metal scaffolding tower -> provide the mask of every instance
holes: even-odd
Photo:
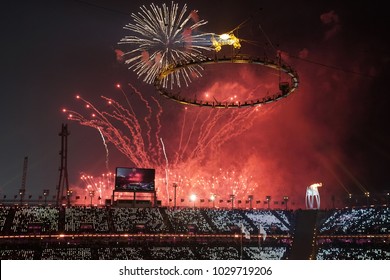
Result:
[[[59,132],[59,136],[61,136],[61,149],[59,153],[61,158],[59,170],[59,182],[57,186],[57,207],[66,201],[67,205],[70,206],[70,200],[71,192],[69,189],[68,175],[67,164],[67,139],[70,134],[68,131],[67,124],[62,124],[62,129],[60,133]]]
[[[26,182],[27,174],[28,160],[28,156],[24,157],[23,171],[22,178],[21,188],[19,189],[20,201],[20,205],[24,204],[23,203],[24,198],[26,189]]]

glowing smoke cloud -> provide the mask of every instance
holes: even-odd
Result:
[[[149,10],[144,6],[140,7],[141,11],[136,14],[132,13],[131,16],[134,22],[127,24],[124,28],[131,31],[135,35],[129,35],[120,40],[119,44],[123,44],[130,45],[131,51],[124,51],[125,62],[139,77],[143,76],[143,81],[152,84],[155,80],[156,76],[160,74],[164,69],[168,69],[171,65],[175,65],[181,63],[195,62],[204,59],[203,50],[212,50],[210,43],[210,34],[202,33],[197,31],[199,27],[204,25],[208,22],[199,19],[197,11],[193,11],[186,15],[187,7],[185,4],[180,11],[178,5],[172,2],[170,8],[164,4],[160,7],[152,3]],[[203,69],[199,66],[195,65],[193,66],[184,68],[177,72],[166,77],[163,82],[164,87],[175,84],[179,87],[182,79],[186,85],[191,81],[191,77],[197,77],[201,76],[200,70]]]
[[[182,126],[179,132],[181,137],[175,137],[175,131],[169,130],[170,137],[169,148],[175,152],[164,152],[160,136],[163,126],[161,122],[162,107],[152,95],[150,101],[131,85],[133,90],[132,101],[141,102],[146,112],[146,117],[142,118],[137,116],[134,111],[123,106],[120,102],[104,96],[100,97],[109,105],[109,111],[102,111],[90,102],[78,96],[77,100],[81,100],[87,110],[85,114],[70,110],[62,110],[68,114],[68,119],[78,122],[82,125],[91,127],[100,131],[108,143],[112,144],[136,166],[154,168],[156,169],[156,182],[159,199],[168,202],[173,192],[173,188],[166,189],[166,182],[178,182],[178,195],[186,198],[190,191],[196,193],[200,197],[208,198],[212,192],[223,199],[229,194],[245,199],[248,194],[253,192],[257,188],[257,184],[252,177],[253,170],[245,170],[245,165],[227,167],[225,163],[221,161],[221,150],[223,145],[231,139],[239,136],[252,127],[253,121],[261,112],[253,108],[236,111],[232,110],[210,110],[206,108],[185,108],[185,117],[191,119],[191,122],[182,122]],[[163,156],[172,155],[168,176],[166,176],[168,157]],[[180,144],[175,143],[175,138]]]

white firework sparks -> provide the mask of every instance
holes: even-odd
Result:
[[[207,57],[202,52],[213,50],[210,40],[212,33],[202,33],[197,29],[208,22],[199,19],[197,11],[187,13],[187,4],[179,11],[179,5],[172,2],[170,8],[165,4],[160,7],[152,3],[149,10],[144,6],[140,7],[141,11],[136,14],[132,13],[131,16],[134,22],[127,24],[124,28],[133,32],[133,35],[126,36],[120,40],[119,44],[129,44],[133,48],[124,52],[125,62],[139,77],[143,77],[143,81],[150,84],[154,82],[156,77],[160,75],[163,71],[180,64],[184,63],[201,61]],[[174,84],[180,87],[182,80],[188,86],[192,78],[201,76],[202,67],[196,64],[189,67],[184,67],[166,76],[163,80],[163,86],[172,88]]]

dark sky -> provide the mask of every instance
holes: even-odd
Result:
[[[390,189],[388,171],[390,156],[389,105],[389,42],[388,38],[389,21],[386,9],[379,4],[350,1],[213,1],[202,1],[187,2],[189,10],[198,9],[200,18],[208,21],[203,31],[221,33],[231,30],[246,19],[252,18],[241,34],[254,41],[265,42],[265,33],[275,46],[283,52],[285,61],[296,69],[300,77],[300,84],[296,93],[274,106],[273,110],[253,121],[253,126],[238,137],[230,139],[221,150],[221,158],[238,159],[242,165],[255,166],[262,190],[257,193],[261,200],[267,193],[277,197],[287,194],[295,198],[297,205],[303,200],[305,187],[318,181],[324,182],[323,193],[328,197],[333,194],[340,198],[348,192],[362,194],[363,190],[377,192]],[[130,13],[139,11],[140,4],[149,5],[146,1],[38,1],[10,1],[2,7],[1,25],[1,65],[0,88],[3,104],[1,115],[3,131],[0,141],[0,195],[12,196],[18,193],[22,180],[23,158],[28,155],[27,194],[40,195],[46,187],[54,194],[58,179],[60,139],[59,134],[62,123],[69,123],[69,177],[71,185],[80,184],[80,171],[95,175],[105,172],[105,149],[97,131],[67,120],[60,110],[64,107],[76,108],[74,97],[77,92],[90,101],[99,102],[99,95],[118,96],[115,83],[131,83],[148,95],[155,95],[163,107],[165,120],[178,125],[183,115],[183,107],[159,96],[151,85],[146,85],[116,59],[117,42],[128,33],[122,27],[131,21]],[[129,165],[128,160],[111,146],[111,167]],[[165,136],[176,128],[165,123]],[[256,84],[262,82],[248,75],[248,81]],[[262,55],[261,50],[254,48],[256,55]],[[225,80],[229,73],[222,73]]]

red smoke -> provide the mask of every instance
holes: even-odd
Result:
[[[171,166],[176,162],[186,180],[178,191],[179,198],[187,200],[190,192],[194,192],[206,199],[212,187],[205,189],[192,180],[201,177],[208,178],[218,173],[221,168],[225,172],[254,176],[250,180],[252,186],[239,194],[243,200],[248,195],[254,195],[254,200],[264,201],[266,196],[270,195],[272,207],[279,207],[284,195],[290,197],[289,207],[304,207],[306,187],[314,183],[321,182],[324,186],[320,189],[321,207],[333,207],[332,195],[335,197],[335,207],[343,206],[342,200],[348,193],[354,191],[353,177],[359,179],[363,164],[348,158],[347,146],[349,137],[362,118],[364,94],[360,93],[368,89],[369,81],[359,76],[342,69],[358,71],[367,67],[366,58],[355,54],[348,46],[343,46],[342,36],[333,36],[342,31],[339,16],[333,11],[320,16],[319,19],[326,27],[320,41],[306,44],[302,43],[297,50],[280,51],[282,59],[297,70],[300,80],[299,88],[288,97],[272,104],[257,108],[257,113],[249,115],[240,109],[217,109],[190,107],[186,110],[183,105],[170,100],[160,99],[164,109],[161,135],[164,140]],[[202,73],[203,77],[195,78],[188,88],[179,89],[181,95],[196,99],[222,101],[226,99],[240,100],[248,98],[260,98],[265,94],[278,91],[280,76],[278,71],[257,65],[238,65],[216,64],[207,66]],[[216,145],[195,150],[198,157],[193,160],[185,160],[200,141],[194,136],[216,120],[217,125],[208,131],[208,139],[222,138]],[[218,198],[226,201],[231,193],[230,187],[225,181],[223,187],[218,189]],[[221,113],[226,114],[223,118],[208,118]],[[179,179],[172,176],[170,183]],[[189,149],[179,151],[188,144]],[[371,67],[372,73],[376,73],[375,67]],[[159,193],[166,193],[165,189],[160,189]],[[169,191],[171,198],[173,191],[171,187]],[[246,120],[238,125],[238,120]],[[227,126],[222,131],[217,128]],[[185,133],[181,132],[184,124]],[[276,206],[272,201],[279,201]]]

